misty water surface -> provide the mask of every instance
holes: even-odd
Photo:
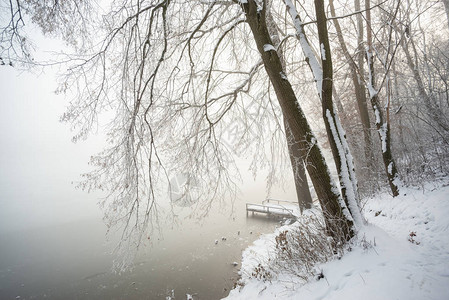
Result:
[[[196,299],[219,299],[227,295],[238,277],[237,272],[240,265],[241,251],[262,233],[272,232],[279,221],[264,217],[246,217],[244,201],[236,203],[236,213],[233,218],[215,212],[200,224],[192,220],[183,221],[181,226],[165,230],[162,238],[151,247],[144,248],[139,254],[133,271],[119,275],[111,272],[111,268],[113,257],[110,253],[113,245],[105,241],[105,227],[100,220],[88,219],[46,227],[8,232],[0,235],[0,299],[44,299],[163,299],[174,293],[176,299],[184,299],[187,293],[194,295]]]
[[[59,118],[64,111],[66,103],[62,97],[54,95],[55,79],[51,74],[42,74],[38,77],[9,68],[1,68],[0,75],[3,88],[0,115],[0,138],[3,142],[0,152],[0,299],[113,299],[164,299],[174,291],[176,299],[185,299],[185,293],[193,294],[198,299],[217,299],[226,295],[236,279],[239,266],[232,266],[233,261],[240,263],[241,251],[261,233],[272,232],[278,222],[261,218],[246,218],[244,202],[260,202],[266,197],[264,174],[255,182],[251,175],[243,175],[242,200],[235,203],[235,219],[229,217],[229,207],[221,214],[214,210],[200,225],[193,220],[186,220],[178,227],[164,230],[163,241],[155,238],[153,247],[143,248],[137,259],[134,271],[120,275],[111,273],[113,257],[110,253],[115,243],[108,244],[105,239],[106,228],[102,221],[101,213],[97,207],[98,195],[87,194],[74,188],[80,174],[89,170],[87,164],[89,157],[104,148],[101,137],[90,137],[90,141],[74,144],[69,139],[74,134],[59,122]],[[294,199],[294,193],[282,198]],[[250,167],[242,164],[244,171]]]

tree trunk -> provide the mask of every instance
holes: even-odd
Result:
[[[383,113],[380,105],[379,104],[378,93],[375,87],[374,61],[373,56],[374,54],[372,44],[371,17],[370,10],[368,9],[370,6],[370,0],[365,0],[365,6],[368,10],[366,11],[367,33],[367,49],[366,56],[368,67],[369,77],[368,88],[370,97],[370,101],[375,114],[375,124],[381,141],[382,149],[382,155],[384,166],[386,172],[389,185],[394,198],[399,195],[399,188],[400,182],[395,162],[392,156],[390,130],[390,124],[388,118],[384,121]]]
[[[332,95],[333,91],[333,67],[327,27],[327,20],[324,8],[324,2],[321,0],[315,0],[315,6],[317,25],[321,52],[322,76],[322,84],[321,97],[323,117],[329,141],[339,176],[342,196],[354,219],[356,226],[363,226],[363,221],[358,204],[357,180],[355,174],[354,166],[347,142],[346,137],[334,108]]]
[[[287,123],[284,118],[284,125],[287,141],[289,153],[290,158],[293,172],[296,191],[298,202],[301,212],[312,207],[313,202],[311,194],[309,188],[303,160],[301,155],[301,151],[300,144],[295,141],[293,134],[290,129]]]
[[[296,189],[297,199],[301,213],[306,209],[312,208],[313,202],[307,179],[306,172],[302,158],[299,144],[295,141],[288,125],[284,117],[284,129],[286,137],[292,169]],[[266,19],[268,31],[276,48],[278,48],[280,44],[279,34],[269,9],[267,7]],[[278,49],[279,58],[283,68],[285,71],[285,61],[283,56],[282,49]]]
[[[363,74],[363,54],[364,52],[362,43],[363,37],[363,24],[359,13],[357,16],[357,24],[358,36],[357,40],[358,44],[356,56],[357,60],[355,62],[353,59],[347,48],[338,19],[332,19],[336,30],[338,40],[344,55],[349,64],[353,84],[355,93],[358,110],[363,129],[365,148],[365,153],[366,167],[372,166],[373,159],[371,131],[370,130],[370,122],[367,103],[367,99],[365,89],[360,79],[361,74]],[[330,10],[332,17],[336,17],[335,9],[333,4],[333,0],[329,0]],[[356,11],[360,10],[360,0],[355,0],[355,9]]]
[[[301,156],[306,163],[307,169],[312,181],[325,217],[328,233],[338,240],[348,239],[354,235],[352,218],[345,204],[338,193],[335,186],[332,181],[324,158],[302,110],[298,102],[290,82],[286,79],[282,65],[277,52],[269,49],[266,45],[273,45],[267,28],[265,16],[266,12],[265,5],[260,11],[255,0],[248,0],[248,3],[242,4],[243,9],[255,40],[258,50],[262,57],[267,74],[274,89],[285,119],[295,140],[298,144],[301,152]]]

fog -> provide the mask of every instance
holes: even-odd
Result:
[[[261,202],[266,194],[263,176],[254,181],[250,175],[243,174],[244,181],[241,198],[234,206],[235,211],[231,218],[231,207],[213,209],[210,216],[200,222],[185,219],[179,227],[168,226],[161,238],[156,238],[152,246],[144,249],[139,254],[134,272],[118,275],[111,272],[114,257],[111,253],[115,243],[106,239],[106,227],[102,221],[102,213],[97,204],[100,192],[89,193],[75,188],[77,181],[81,179],[80,174],[89,170],[88,161],[91,155],[102,149],[101,133],[76,144],[71,142],[72,134],[67,125],[59,122],[67,100],[55,94],[56,79],[51,70],[41,74],[22,73],[10,67],[2,67],[0,71],[1,90],[2,96],[0,111],[0,220],[0,298],[47,298],[87,297],[97,299],[110,298],[123,299],[158,298],[169,294],[174,290],[176,294],[195,293],[209,299],[224,297],[236,280],[238,267],[231,265],[234,261],[239,262],[242,250],[260,234],[273,231],[278,221],[265,218],[245,218],[245,202]],[[277,191],[277,196],[293,199],[294,190],[291,186],[287,192]],[[248,165],[242,164],[242,171],[246,170]],[[223,242],[220,237],[228,237]]]
[[[90,155],[100,149],[100,143],[94,138],[90,141],[73,144],[71,140],[71,134],[67,124],[60,124],[59,119],[65,108],[64,97],[55,95],[56,83],[54,75],[50,73],[37,75],[29,73],[21,73],[10,67],[1,67],[0,72],[1,91],[2,97],[0,112],[0,137],[1,141],[0,154],[0,231],[18,230],[89,217],[100,217],[100,212],[96,205],[98,195],[89,194],[75,189],[72,183],[80,180],[80,174],[88,170],[87,162]]]

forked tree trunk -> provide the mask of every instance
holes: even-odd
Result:
[[[306,162],[307,170],[310,176],[322,208],[326,223],[328,233],[337,239],[348,239],[354,235],[352,218],[344,202],[337,191],[335,186],[332,181],[324,158],[318,146],[315,138],[301,108],[291,85],[284,73],[280,59],[276,51],[272,50],[266,45],[272,45],[272,41],[268,31],[265,16],[265,7],[260,10],[254,0],[248,0],[242,7],[255,40],[259,53],[261,54],[265,69],[273,86],[285,119],[295,140],[298,144],[301,152],[301,156]]]

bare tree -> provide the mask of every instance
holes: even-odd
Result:
[[[12,0],[5,3],[0,6],[0,14],[2,15],[0,27],[0,63],[28,67],[33,67],[38,63],[34,61],[33,54],[34,48],[33,39],[29,37],[23,29],[27,21],[31,21],[40,27],[45,35],[54,37],[61,36],[67,43],[76,48],[77,51],[82,51],[87,48],[88,36],[89,30],[97,24],[96,19],[91,17],[91,12],[97,7],[89,1],[69,0],[61,1],[19,0]]]
[[[285,118],[283,118],[284,128],[286,135],[289,154],[293,172],[294,179],[298,201],[301,211],[311,208],[313,203],[312,197],[309,189],[304,162],[301,153],[301,149],[299,143],[295,142],[294,137]],[[276,47],[283,69],[286,70],[286,65],[281,45],[280,34],[271,12],[271,1],[267,1],[267,26],[274,45]]]
[[[317,59],[306,35],[304,30],[304,26],[294,5],[290,0],[284,0],[288,12],[294,24],[296,32],[296,36],[300,42],[301,47],[311,71],[315,79],[318,94],[321,101],[323,118],[327,133],[328,140],[330,144],[340,181],[342,196],[354,219],[358,227],[363,225],[363,221],[358,204],[358,190],[353,159],[347,142],[345,133],[340,123],[338,116],[335,111],[332,98],[333,92],[333,73],[332,60],[327,29],[327,20],[322,1],[315,2],[315,10],[316,14],[319,39],[321,63]]]
[[[444,5],[445,10],[447,18],[447,24],[449,28],[449,0],[442,0],[442,1]]]
[[[441,131],[443,140],[445,140],[445,138],[449,133],[449,125],[447,119],[445,118],[444,111],[442,111],[437,103],[438,103],[431,93],[428,93],[418,65],[418,53],[415,43],[413,34],[409,33],[408,39],[404,39],[401,44],[404,53],[406,58],[407,64],[411,71],[417,87],[419,94],[420,98],[421,98],[429,118],[435,122],[438,128],[437,131]],[[424,54],[424,59],[427,59],[427,54]]]
[[[27,41],[27,38],[24,34],[22,29],[25,24],[24,21],[22,8],[18,2],[10,2],[9,6],[2,6],[1,14],[4,16],[9,15],[9,16],[2,20],[0,31],[0,65],[10,64],[12,67],[18,59],[30,60],[30,45]]]
[[[329,1],[330,10],[340,46],[347,61],[350,67],[351,77],[354,88],[359,115],[362,125],[365,144],[365,159],[367,167],[372,166],[373,157],[374,155],[372,150],[373,146],[371,135],[371,128],[369,115],[367,105],[366,91],[363,82],[363,76],[364,72],[363,63],[364,54],[363,43],[363,33],[364,29],[362,20],[361,11],[360,0],[355,0],[354,4],[355,11],[360,13],[356,14],[357,22],[357,44],[356,53],[353,55],[350,53],[345,41],[342,30],[335,12],[334,0]]]
[[[399,182],[397,167],[392,155],[391,144],[391,134],[389,118],[389,100],[387,100],[387,114],[385,119],[379,100],[379,92],[376,88],[374,66],[374,56],[373,39],[371,17],[371,11],[369,8],[366,12],[367,47],[366,56],[369,76],[368,77],[368,88],[371,104],[375,114],[375,121],[382,147],[382,156],[388,180],[393,196],[398,196],[399,192],[400,180]],[[386,69],[386,75],[388,75],[389,67],[385,64],[389,64],[385,58],[384,65]],[[365,0],[365,7],[370,8],[370,0]],[[391,45],[389,42],[387,46],[388,49],[387,58],[390,53]],[[399,3],[394,12],[393,19],[394,19],[399,8]],[[391,37],[391,30],[390,28],[390,39]]]
[[[261,8],[255,0],[251,0],[242,5],[257,46],[258,50],[262,57],[266,71],[274,88],[284,116],[293,135],[296,142],[300,143],[302,152],[302,156],[307,162],[307,170],[313,183],[326,219],[326,223],[330,234],[337,232],[336,228],[344,230],[344,237],[333,236],[336,238],[347,238],[351,236],[353,222],[351,216],[339,194],[337,194],[324,159],[316,143],[316,140],[300,107],[295,94],[285,74],[279,57],[272,44],[266,21],[266,2],[263,2]]]
[[[114,1],[109,11],[101,17],[89,17],[100,21],[93,23],[95,32],[86,29],[80,37],[75,35],[72,29],[91,26],[81,18],[74,18],[61,25],[56,22],[55,31],[62,26],[62,35],[78,49],[83,49],[69,56],[67,71],[61,78],[60,92],[74,92],[75,96],[62,119],[78,130],[73,140],[83,139],[99,126],[105,126],[108,134],[108,147],[102,152],[92,157],[91,162],[97,169],[87,174],[81,186],[87,189],[105,189],[109,196],[102,201],[108,226],[121,229],[122,239],[119,249],[123,254],[131,253],[148,237],[151,226],[161,215],[167,195],[163,186],[170,185],[170,178],[177,173],[189,172],[186,191],[181,197],[189,198],[194,212],[200,216],[207,214],[213,202],[235,196],[237,167],[234,158],[236,154],[249,154],[253,156],[252,169],[255,174],[265,164],[274,165],[269,156],[286,155],[289,146],[292,166],[299,168],[304,163],[318,197],[326,222],[328,231],[339,243],[349,239],[362,221],[357,203],[357,183],[348,144],[333,106],[332,93],[332,59],[327,30],[327,22],[322,1],[315,1],[321,56],[320,62],[310,50],[306,37],[301,35],[303,23],[295,23],[299,18],[294,17],[294,6],[285,2],[295,25],[297,35],[311,67],[322,103],[323,115],[339,173],[343,197],[332,180],[327,165],[286,72],[277,44],[267,24],[267,1],[190,1],[186,3],[168,0],[126,2]],[[28,13],[43,12],[35,22],[56,11],[55,16],[67,17],[71,10],[41,8],[39,1],[32,1]],[[104,122],[100,116],[104,111],[108,116]],[[83,2],[73,0],[67,7]]]

